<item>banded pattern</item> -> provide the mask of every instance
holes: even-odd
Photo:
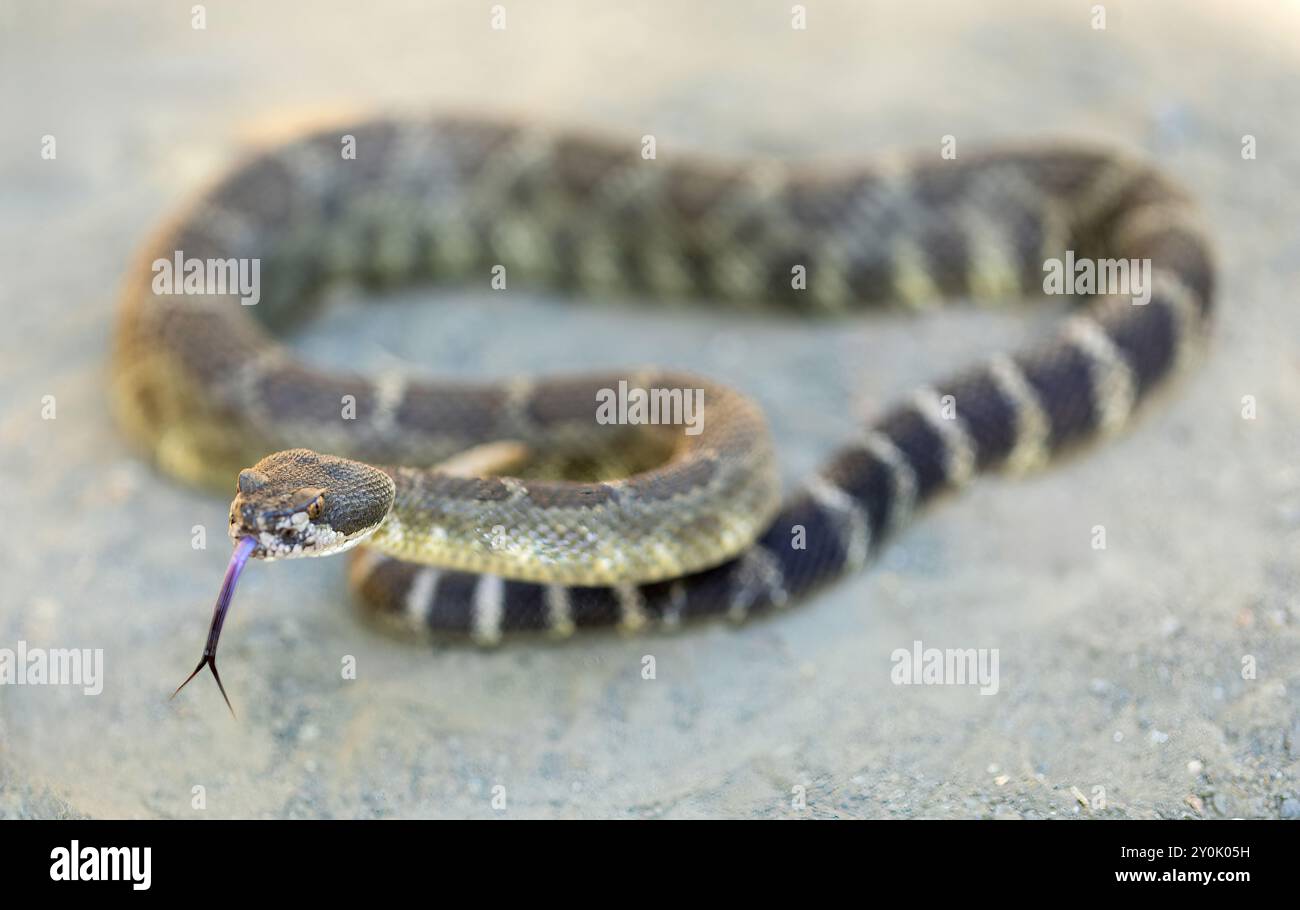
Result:
[[[792,603],[863,564],[923,505],[984,471],[1034,469],[1075,444],[1115,432],[1197,346],[1210,317],[1215,278],[1210,247],[1186,196],[1151,167],[1102,151],[1078,148],[1009,149],[977,157],[832,170],[770,162],[643,161],[635,144],[504,123],[441,118],[427,121],[380,120],[347,130],[357,140],[357,159],[340,160],[337,131],[309,137],[257,157],[232,173],[147,247],[124,292],[114,372],[119,415],[166,469],[189,480],[220,484],[268,452],[302,445],[385,466],[398,491],[390,517],[354,558],[350,575],[370,613],[391,626],[494,644],[510,633],[644,627],[712,615],[740,619]],[[744,308],[761,304],[823,314],[894,303],[920,307],[957,295],[994,300],[1028,295],[1041,284],[1044,260],[1069,250],[1078,256],[1151,262],[1151,300],[1104,294],[1085,301],[1052,338],[933,383],[861,431],[778,508],[772,454],[762,416],[746,397],[705,380],[646,371],[644,382],[707,389],[709,430],[700,439],[595,425],[592,394],[628,374],[454,385],[412,377],[331,375],[296,361],[267,333],[302,315],[323,285],[345,278],[380,287],[423,279],[483,276],[499,264],[515,280],[568,287],[593,295],[635,291],[676,301],[687,295]],[[262,303],[244,310],[230,296],[155,294],[147,264],[182,250],[187,258],[263,258]],[[426,468],[466,448],[502,438],[524,441],[550,467],[526,478],[456,478]],[[359,419],[340,421],[339,401],[350,394]],[[505,529],[504,546],[485,543],[493,528]]]

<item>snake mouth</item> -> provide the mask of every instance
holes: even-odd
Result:
[[[366,534],[346,535],[323,523],[295,521],[291,515],[271,522],[259,522],[252,525],[237,521],[232,517],[229,533],[236,545],[245,540],[251,541],[249,558],[270,562],[283,559],[332,555],[350,548],[360,541]]]
[[[247,507],[241,508],[237,502],[230,512],[229,535],[237,545],[244,540],[253,540],[250,558],[268,561],[289,558],[333,554],[346,542],[345,536],[335,531],[328,523],[312,520],[304,509],[293,509],[259,512]]]

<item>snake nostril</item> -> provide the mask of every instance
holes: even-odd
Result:
[[[239,472],[237,485],[240,493],[247,494],[253,493],[265,486],[270,481],[265,473],[251,469],[245,469]]]

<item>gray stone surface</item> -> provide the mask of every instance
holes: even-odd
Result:
[[[0,59],[5,128],[0,157],[0,500],[8,533],[0,554],[0,645],[104,648],[107,685],[95,698],[64,687],[0,686],[0,816],[252,817],[447,816],[935,816],[1058,817],[1295,816],[1297,809],[1300,480],[1296,110],[1300,109],[1300,13],[1290,3],[1110,2],[1106,30],[1090,29],[1088,3],[812,3],[807,31],[791,30],[787,3],[506,3],[508,29],[489,30],[486,5],[209,3],[206,31],[191,30],[187,4],[5,4]],[[1029,481],[991,480],[931,511],[862,576],[770,621],[638,639],[599,637],[562,646],[438,651],[391,642],[355,622],[338,559],[252,567],[222,644],[224,676],[241,717],[232,722],[209,679],[166,701],[198,656],[225,559],[225,502],[157,479],[115,430],[103,393],[114,293],[132,251],[163,216],[248,146],[314,116],[379,107],[483,109],[656,136],[661,159],[684,149],[855,158],[958,140],[959,153],[1009,138],[1058,136],[1102,141],[1150,155],[1196,191],[1221,246],[1221,317],[1209,359],[1123,438]],[[323,362],[391,363],[467,375],[647,362],[692,366],[754,393],[770,411],[789,480],[809,470],[859,419],[945,367],[1025,338],[1044,311],[893,316],[835,324],[794,322],[465,290],[404,292],[378,310],[341,306],[294,341]],[[890,652],[917,639],[938,647],[998,647],[1001,691],[890,685]],[[340,680],[342,656],[356,656],[359,679]],[[209,549],[191,549],[191,527],[209,528]],[[43,395],[57,396],[57,420],[41,420]],[[1241,396],[1256,396],[1258,419],[1241,419]],[[1258,160],[1239,155],[1245,133],[1257,136]],[[44,134],[57,137],[57,160],[39,157]],[[1106,551],[1088,545],[1096,524],[1107,527]],[[640,678],[645,654],[657,658],[657,680]],[[207,809],[192,809],[193,787],[205,787]],[[1245,656],[1257,661],[1257,679],[1242,679]],[[506,810],[491,807],[495,786],[505,787]]]

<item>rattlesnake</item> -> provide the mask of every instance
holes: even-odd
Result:
[[[788,604],[859,566],[926,501],[990,468],[1030,469],[1080,441],[1111,433],[1199,345],[1211,306],[1214,276],[1210,247],[1187,196],[1150,165],[1102,150],[1071,146],[1011,148],[951,159],[936,155],[863,166],[713,161],[675,154],[647,157],[638,141],[473,118],[377,119],[346,130],[323,131],[256,155],[199,198],[147,245],[125,284],[115,346],[113,393],[122,422],[168,472],[190,481],[223,486],[239,477],[229,525],[237,546],[204,659],[211,662],[233,582],[245,558],[331,554],[364,540],[349,573],[370,615],[394,627],[492,644],[508,633],[668,623],[717,614],[737,619]],[[270,336],[339,279],[380,288],[436,277],[486,281],[492,275],[594,295],[625,294],[826,314],[957,296],[1006,301],[1040,289],[1045,261],[1067,250],[1081,256],[1151,261],[1150,299],[1097,293],[1066,318],[1060,331],[1019,355],[1001,356],[931,385],[871,423],[781,503],[770,436],[759,408],[742,394],[699,377],[650,369],[470,384],[392,375],[330,374],[299,362]],[[596,420],[598,396],[621,382],[645,389],[702,390],[704,426],[695,436],[674,425],[609,425]],[[157,289],[155,262],[185,259],[259,261],[262,299],[252,308],[209,287]],[[524,456],[528,465],[517,477],[495,476]]]

